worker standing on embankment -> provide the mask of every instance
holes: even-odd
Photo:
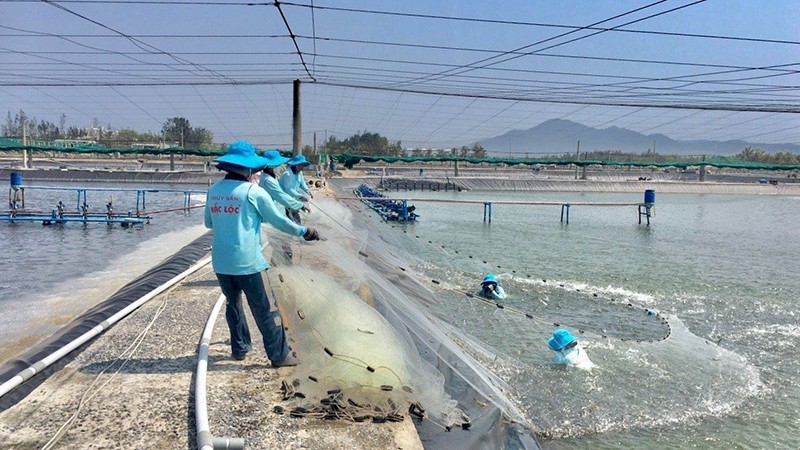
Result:
[[[209,188],[205,210],[205,226],[214,229],[212,252],[212,265],[223,293],[227,299],[226,318],[230,331],[232,355],[236,360],[243,360],[251,347],[251,339],[240,296],[243,290],[263,339],[267,355],[274,367],[298,365],[296,357],[290,353],[281,316],[274,299],[268,298],[263,277],[269,266],[261,251],[261,222],[267,221],[281,231],[296,236],[302,236],[306,241],[319,240],[318,231],[294,223],[279,211],[266,191],[249,180],[271,162],[257,155],[253,146],[245,141],[238,141],[229,147],[227,154],[215,160],[219,169],[227,172],[226,177]]]

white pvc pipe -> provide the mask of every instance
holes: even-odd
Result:
[[[207,408],[207,394],[206,385],[209,347],[214,326],[220,311],[226,299],[224,294],[219,297],[210,314],[203,332],[198,350],[198,359],[195,381],[195,403],[196,437],[198,450],[239,450],[244,449],[244,440],[240,438],[231,438],[213,437],[210,431]]]
[[[225,301],[224,294],[219,297],[210,314],[203,332],[198,350],[198,357],[195,381],[195,409],[197,446],[199,450],[213,450],[213,441],[208,421],[207,404],[206,378],[208,362],[209,345],[211,341],[211,337],[216,320],[221,308]]]
[[[135,310],[140,306],[171,287],[209,263],[212,257],[206,257],[180,274],[174,277],[154,290],[130,304],[90,330],[31,366],[23,370],[0,386],[0,398],[24,382],[51,365],[55,362],[102,332],[109,327]]]

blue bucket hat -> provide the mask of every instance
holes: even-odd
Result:
[[[302,155],[297,155],[290,160],[289,159],[288,165],[291,166],[295,166],[300,165],[304,167],[307,166],[311,165],[311,163],[307,161],[305,157]]]
[[[484,278],[481,284],[485,284],[490,283],[498,284],[498,281],[494,274],[487,274]]]
[[[265,166],[273,168],[287,163],[290,159],[282,156],[278,150],[273,149],[264,153],[263,156],[265,159],[269,161]]]
[[[230,145],[226,154],[214,160],[216,163],[225,163],[250,169],[260,169],[267,165],[269,161],[262,157],[257,155],[254,146],[248,142],[244,141],[237,141]]]
[[[557,329],[547,343],[550,348],[555,351],[559,351],[576,340],[576,339],[568,330],[564,329]]]

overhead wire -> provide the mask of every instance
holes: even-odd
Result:
[[[134,45],[144,51],[149,51],[153,53],[166,55],[180,64],[192,66],[199,70],[203,70],[221,78],[228,78],[216,71],[195,63],[184,58],[178,57],[170,53],[131,36],[93,19],[69,9],[51,0],[39,0],[42,2],[48,4],[77,17],[83,20],[87,21],[126,38]]]
[[[98,51],[105,53],[118,55],[141,64],[148,64],[147,62],[140,60],[122,52],[101,48],[92,46],[78,42],[65,36],[52,33],[43,32],[27,30],[6,26],[0,25],[1,28],[11,29],[19,31],[25,31],[29,33],[33,33],[34,36],[53,37],[67,41],[80,47]]]
[[[225,121],[222,120],[216,113],[214,109],[208,103],[203,95],[202,95],[195,85],[191,87],[218,123],[222,125],[225,130],[227,131],[230,136],[235,136],[228,127]]]
[[[281,5],[320,10],[324,10],[404,17],[432,19],[467,22],[536,27],[576,30],[587,30],[634,34],[644,34],[662,36],[681,37],[775,44],[800,45],[800,41],[784,39],[777,39],[741,36],[734,36],[715,34],[693,33],[652,30],[607,28],[551,23],[456,16],[376,10],[359,8],[314,5],[312,0],[310,5],[281,0]],[[237,6],[251,7],[256,6],[272,6],[275,2],[230,1],[232,2],[210,1],[149,0],[148,0],[58,0],[59,3],[138,5],[206,6],[220,6],[224,7]],[[2,0],[7,3],[33,3],[41,0]]]
[[[623,102],[619,101],[599,101],[562,98],[522,97],[509,94],[499,94],[485,93],[481,94],[466,92],[442,92],[434,89],[416,88],[390,88],[356,83],[316,80],[317,83],[328,86],[349,87],[356,89],[413,93],[427,95],[438,95],[467,98],[482,98],[487,99],[550,103],[557,104],[571,104],[605,106],[617,106],[676,109],[696,109],[712,111],[718,110],[727,111],[781,112],[786,113],[800,113],[800,106],[794,105],[740,105],[680,103],[644,103],[640,101]]]
[[[558,83],[543,79],[537,80],[528,80],[511,77],[482,77],[456,74],[451,76],[458,82],[428,86],[422,89],[395,90],[398,94],[396,102],[406,93],[470,98],[472,105],[479,99],[494,99],[514,102],[508,109],[522,102],[538,102],[556,104],[569,103],[586,106],[635,108],[624,117],[646,108],[717,110],[737,112],[765,112],[769,114],[798,111],[792,104],[795,97],[792,93],[795,86],[778,86],[771,84],[738,83],[729,79],[697,80],[702,75],[696,74],[673,77],[677,83],[680,77],[696,78],[683,86],[701,83],[708,84],[720,84],[714,88],[701,90],[683,88],[676,86],[661,88],[642,86],[618,85],[626,91],[616,90],[614,84],[575,83],[562,78]],[[380,90],[375,88],[388,80],[381,73],[384,69],[317,64],[318,57],[334,58],[340,55],[324,55],[316,50],[316,42],[325,38],[317,36],[315,10],[337,9],[317,6],[312,0],[311,5],[299,5],[289,2],[244,3],[236,2],[195,2],[204,5],[215,4],[251,6],[276,6],[279,10],[301,60],[301,64],[306,75],[315,77],[322,75],[323,86],[336,86],[355,89]],[[221,80],[231,79],[243,106],[247,95],[238,86],[270,85],[276,94],[274,84],[289,84],[291,72],[276,72],[287,76],[280,78],[250,77],[248,68],[243,67],[225,74],[216,82],[204,77],[197,80],[180,79],[176,76],[165,78],[177,86],[209,86],[229,84]],[[310,7],[312,27],[311,36],[294,35],[290,27],[281,5]],[[155,82],[140,83],[109,79],[101,80],[91,76],[83,78],[76,83],[66,82],[59,83],[53,82],[38,83],[27,80],[21,85],[42,87],[53,86],[151,86],[155,90],[155,86],[168,85]],[[779,75],[799,73],[795,70],[787,70],[786,66],[743,67],[674,61],[648,60],[649,64],[663,64],[679,66],[705,66],[736,70],[752,70],[773,71]],[[588,77],[595,75],[602,77],[628,79],[629,84],[642,84],[659,81],[664,78],[630,77],[624,74],[612,75],[575,72],[567,76]],[[130,35],[108,28],[115,34],[77,35],[63,34],[67,38],[80,36],[100,38],[101,36],[139,39],[145,36],[181,37],[191,35],[171,34],[152,34]],[[196,33],[191,36],[214,38],[239,38],[287,37],[279,34],[205,34]],[[313,47],[311,68],[306,66],[304,56],[297,39],[311,39]],[[634,59],[593,57],[578,55],[561,55],[541,53],[552,57],[578,59],[611,60],[622,63],[635,61]],[[582,30],[594,32],[629,31],[615,29],[623,25],[615,27],[586,27],[564,26],[563,28],[574,32]],[[501,55],[524,57],[532,52],[494,52],[489,59],[502,59]],[[192,2],[120,2],[109,3],[128,4],[191,4]],[[408,64],[428,64],[432,67],[445,67],[450,70],[465,66],[448,67],[436,62],[409,61]],[[172,54],[214,54],[229,55],[237,52],[168,52]],[[355,98],[354,89],[348,103],[340,102],[342,109],[347,105],[348,117]],[[138,70],[131,66],[109,66],[102,67],[115,67],[126,68],[130,71],[126,76],[136,76]],[[656,14],[663,14],[699,3],[693,2]],[[484,70],[516,70],[512,68],[487,67]],[[56,71],[52,73],[65,79],[68,73]],[[145,51],[141,54],[161,54],[140,46]],[[541,83],[541,86],[525,88],[527,83]],[[396,112],[386,111],[382,118],[388,118]],[[741,89],[721,88],[722,85],[743,87]],[[112,52],[121,56],[138,52]],[[15,80],[6,78],[6,85],[14,85]],[[430,77],[432,72],[413,74]],[[404,64],[393,59],[386,64]],[[394,70],[394,74],[414,72]],[[45,32],[39,37],[58,37],[58,35],[47,36]],[[268,53],[294,54],[290,52],[270,52]],[[94,67],[83,67],[88,70],[99,70]],[[487,80],[480,86],[476,80]],[[449,122],[454,121],[456,116],[450,115]],[[742,78],[747,81],[762,77]],[[398,78],[392,80],[390,76],[388,82],[398,82]],[[377,41],[362,41],[375,45]],[[429,45],[432,48],[448,47]],[[457,115],[465,114],[463,108]],[[794,44],[788,40],[782,44]],[[159,62],[166,67],[175,67]],[[84,45],[73,40],[73,44]],[[651,104],[637,106],[646,102]],[[79,3],[75,2],[56,2],[61,3]],[[358,41],[341,39],[340,41]],[[73,52],[87,54],[91,52]],[[653,15],[638,20],[645,20]],[[541,71],[544,76],[548,71]],[[251,125],[254,119],[250,116]],[[99,1],[90,3],[105,3]],[[677,35],[681,33],[667,33]]]
[[[317,52],[316,45],[316,32],[315,11],[313,8],[314,4],[314,0],[311,0],[311,5],[312,7],[311,12],[312,34],[313,53],[312,64],[312,70],[315,74],[316,69],[315,65],[316,61],[316,56]]]
[[[653,35],[710,39],[780,44],[800,45],[800,41],[780,39],[775,39],[720,35],[646,30],[609,28],[592,26],[580,26],[526,21],[493,19],[416,13],[409,13],[342,7],[313,5],[313,0],[311,5],[282,1],[284,5],[324,10],[362,13],[402,17],[435,19],[492,24],[515,25],[551,28],[571,29],[576,31],[585,30],[638,34],[649,34]]]
[[[156,124],[161,125],[161,121],[137,103],[127,96],[121,92],[113,86],[108,87],[121,97],[125,99],[132,104],[138,109],[154,120]]]
[[[514,55],[500,61],[488,62],[498,58],[500,58],[509,54],[509,52],[504,52],[499,55],[482,59],[472,63],[462,65],[460,69],[451,69],[441,72],[433,77],[447,77],[452,75],[459,70],[463,70],[458,74],[502,63],[519,58],[535,51],[519,55]],[[603,20],[593,23],[587,26],[594,26],[651,8],[665,2],[667,0],[657,0],[657,1],[625,12]],[[513,49],[512,52],[517,52],[579,32],[586,29],[584,26],[580,28],[573,30],[520,47]],[[606,31],[597,31],[597,32],[571,40],[543,48],[536,51],[544,51],[551,48],[569,43],[605,32]],[[653,15],[614,27],[617,28],[651,18],[674,10],[675,9]],[[426,77],[421,79],[411,79],[404,84],[433,79],[430,77]],[[706,0],[697,0],[698,3]],[[484,66],[476,66],[480,64]]]
[[[537,53],[530,56],[621,62],[695,67],[703,67],[728,69],[776,71],[792,74],[797,73],[797,70],[779,69],[780,65],[761,67],[752,67],[722,64],[699,63],[680,61],[640,59],[632,58],[607,57],[580,55],[570,55],[543,53]],[[351,43],[433,49],[478,52],[500,54],[506,53],[526,56],[527,52],[519,52],[463,47],[418,44],[398,42],[355,39],[347,39],[327,37],[295,35],[296,39],[307,39]],[[438,62],[434,62],[388,59],[352,56],[313,54],[313,56],[323,56],[333,58],[343,58],[368,61],[416,64],[449,66]],[[174,54],[189,55],[251,55],[288,55],[297,53],[287,52],[170,52]],[[66,52],[33,51],[29,54],[99,54],[96,52]],[[523,69],[488,67],[485,70],[494,70],[518,72],[529,72]],[[205,35],[163,35],[169,37],[202,37]],[[152,54],[152,52],[117,52],[121,54],[129,55],[136,54]],[[531,71],[535,73],[558,73],[545,71]],[[136,35],[137,37],[150,36],[158,37],[162,35]],[[208,35],[208,37],[227,37],[224,35]],[[264,35],[248,35],[248,37],[259,38]],[[662,81],[658,78],[649,78],[653,81]],[[288,37],[288,35],[273,35],[277,37]],[[461,65],[449,65],[453,67],[461,67]],[[619,75],[622,79],[627,76]]]
[[[308,76],[312,81],[316,81],[315,77],[309,70],[303,56],[303,53],[300,49],[295,36],[281,7],[281,3],[277,1],[273,2],[273,4],[277,9],[288,31],[294,45],[296,49],[305,71]]]

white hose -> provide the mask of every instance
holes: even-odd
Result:
[[[197,446],[199,450],[213,450],[213,441],[209,425],[207,409],[206,377],[207,371],[209,347],[211,341],[211,337],[216,320],[221,308],[225,301],[225,297],[223,293],[219,298],[213,308],[209,317],[202,335],[198,351],[198,357],[195,381],[195,410],[196,426]]]
[[[102,332],[132,312],[145,303],[171,287],[209,263],[212,257],[206,257],[183,272],[127,306],[93,328],[64,346],[27,368],[23,370],[0,386],[0,397],[1,397],[63,357]]]
[[[210,314],[202,335],[198,351],[198,358],[195,382],[195,413],[197,450],[239,450],[244,449],[244,440],[240,438],[233,438],[213,437],[210,431],[207,408],[207,395],[206,384],[209,347],[214,326],[220,311],[226,299],[224,294],[219,297]]]

